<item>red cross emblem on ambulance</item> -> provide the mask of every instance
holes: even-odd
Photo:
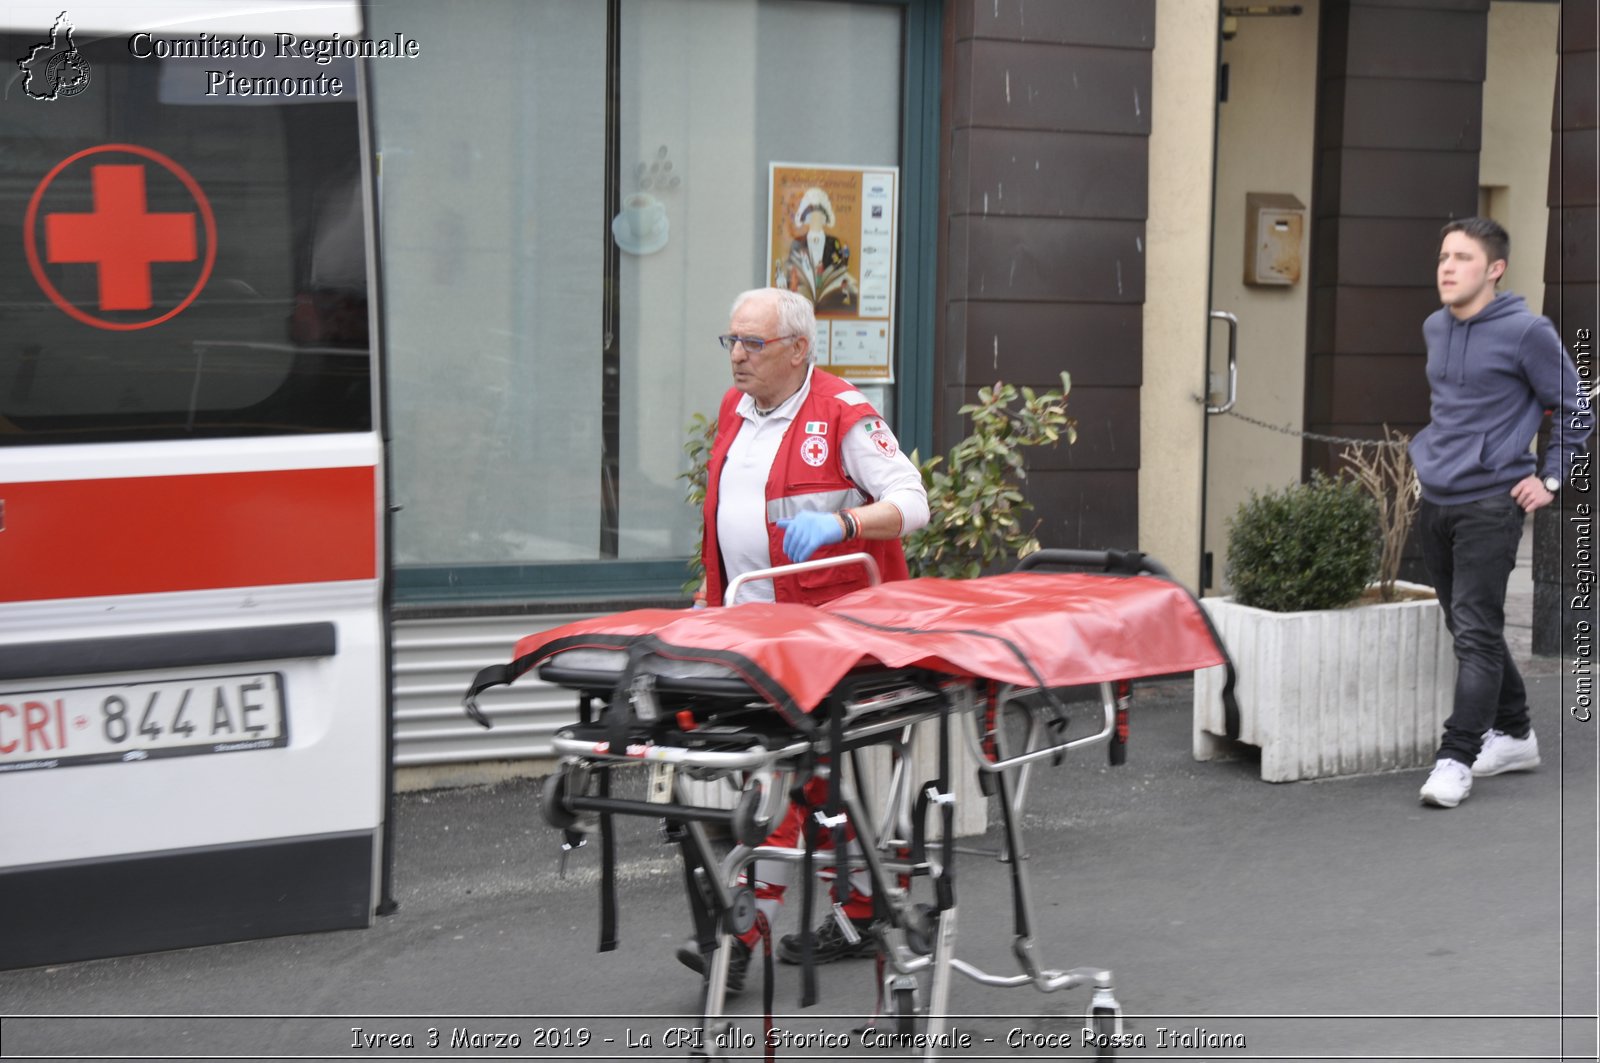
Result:
[[[801,445],[800,451],[803,460],[809,465],[819,468],[827,460],[828,452],[828,446],[826,440],[816,435],[811,435],[806,438]]]
[[[192,303],[207,282],[216,256],[215,221],[208,199],[195,179],[179,164],[159,152],[133,144],[108,144],[83,150],[58,163],[36,186],[24,219],[25,248],[30,268],[40,287],[60,310],[84,324],[111,330],[143,329],[170,319]],[[92,284],[87,277],[47,267],[92,267]],[[156,268],[170,265],[176,272],[162,275],[160,287],[166,294],[157,300]],[[72,290],[74,298],[61,291],[64,284]]]

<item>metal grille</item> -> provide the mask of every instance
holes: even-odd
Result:
[[[486,731],[466,717],[460,702],[473,676],[484,666],[507,661],[516,642],[525,635],[588,617],[587,613],[531,616],[484,617],[398,621],[394,624],[396,741],[395,764],[403,767],[467,762],[552,757],[550,738],[555,729],[574,720],[577,694],[527,675],[508,687],[499,687],[485,693],[479,701],[496,726]]]

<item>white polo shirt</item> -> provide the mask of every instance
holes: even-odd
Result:
[[[754,400],[747,394],[742,396],[735,410],[743,422],[730,448],[719,479],[716,539],[722,555],[726,582],[745,572],[771,567],[772,562],[766,530],[766,486],[783,437],[809,393],[811,368],[802,387],[770,413],[757,415]],[[889,428],[877,417],[865,417],[845,434],[841,450],[846,473],[872,500],[893,502],[902,515],[902,535],[923,527],[930,518],[926,495],[918,469],[901,450]],[[771,580],[757,580],[741,585],[736,602],[775,600]]]

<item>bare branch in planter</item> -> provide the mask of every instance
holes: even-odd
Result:
[[[1380,542],[1379,583],[1381,601],[1395,601],[1395,588],[1405,543],[1419,507],[1420,486],[1406,446],[1410,437],[1384,425],[1384,440],[1388,446],[1347,446],[1340,455],[1358,482],[1372,497],[1377,507]]]

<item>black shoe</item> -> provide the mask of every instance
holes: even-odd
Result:
[[[812,960],[817,965],[854,957],[870,955],[877,951],[876,938],[870,933],[871,919],[854,919],[850,920],[860,938],[853,944],[848,941],[835,919],[830,915],[823,918],[814,931]],[[782,962],[793,965],[802,964],[802,934],[785,935],[780,941],[777,951]]]
[[[729,993],[736,994],[743,991],[752,952],[751,947],[735,937],[729,962],[725,988]],[[680,946],[676,953],[677,959],[685,966],[704,977],[707,970],[707,955],[701,952],[697,943],[691,940]]]

